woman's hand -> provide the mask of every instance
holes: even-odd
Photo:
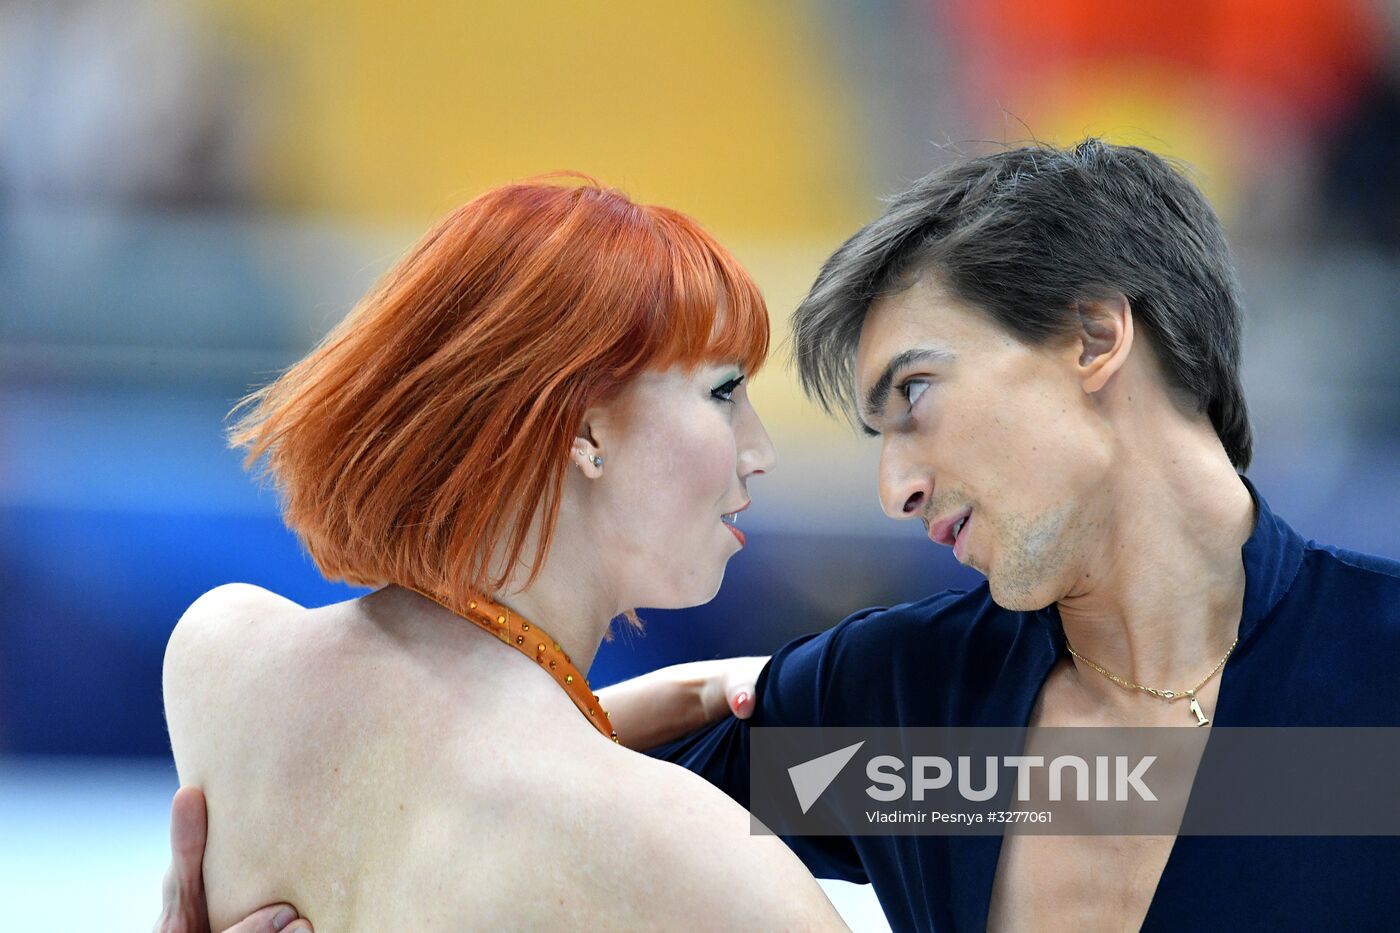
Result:
[[[172,800],[171,831],[172,861],[163,882],[163,909],[153,933],[209,933],[210,929],[202,875],[202,865],[207,833],[207,811],[203,794],[197,787],[187,786],[179,789]],[[258,910],[229,929],[224,933],[263,933],[312,931],[309,920],[299,919],[296,909],[287,904],[272,904]]]
[[[755,684],[759,674],[769,659],[769,656],[732,658],[722,662],[725,666],[719,680],[727,710],[740,719],[749,719],[755,708]]]

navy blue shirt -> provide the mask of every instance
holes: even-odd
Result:
[[[972,591],[948,591],[910,604],[858,612],[826,631],[794,640],[776,652],[757,680],[757,709],[747,722],[730,718],[650,753],[696,772],[748,807],[751,726],[1025,726],[1045,679],[1066,650],[1057,606],[1030,613],[997,607],[985,583]],[[1247,480],[1257,508],[1254,532],[1241,550],[1246,580],[1238,644],[1225,666],[1212,723],[1223,726],[1398,726],[1400,713],[1400,563],[1306,541],[1272,512]],[[1145,919],[1143,930],[1400,929],[1400,837],[1270,837],[1178,836]],[[895,930],[982,931],[986,925],[1001,836],[932,836],[784,837],[815,876],[871,884]]]

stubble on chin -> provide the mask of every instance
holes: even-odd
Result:
[[[987,576],[992,599],[1000,606],[1011,611],[1037,611],[1055,601],[1059,595],[1054,589],[1068,566],[1082,530],[1074,520],[1072,508],[1067,504],[1055,506],[1039,516],[1015,514],[998,518],[995,538],[998,544],[996,562],[988,568],[975,567]]]

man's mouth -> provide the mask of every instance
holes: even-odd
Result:
[[[972,507],[967,507],[929,524],[929,537],[936,543],[951,547],[955,545],[958,538],[966,526],[972,512]]]
[[[955,525],[953,532],[954,537],[953,552],[956,559],[961,563],[967,563],[967,541],[968,535],[966,531],[971,521],[971,511]]]

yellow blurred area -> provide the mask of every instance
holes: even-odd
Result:
[[[647,203],[665,204],[693,215],[736,253],[764,289],[774,326],[774,354],[752,392],[765,416],[789,442],[832,443],[849,433],[804,401],[785,362],[786,320],[831,249],[880,208],[861,172],[866,149],[851,115],[858,102],[830,47],[829,21],[801,3],[724,0],[698,5],[657,4],[631,0],[588,5],[552,0],[528,3],[422,1],[407,8],[359,0],[289,4],[271,0],[199,0],[201,13],[258,73],[274,123],[258,174],[265,199],[289,210],[329,214],[351,222],[405,231],[405,245],[437,216],[495,184],[561,169],[582,171]]]
[[[1026,87],[1016,110],[1034,116],[1029,125],[1038,140],[1063,146],[1072,145],[1090,136],[1097,136],[1115,144],[1140,146],[1183,164],[1223,218],[1231,218],[1238,198],[1238,153],[1244,146],[1239,121],[1221,108],[1217,88],[1178,69],[1138,59],[1116,61],[1083,61],[1073,63],[1036,85]]]
[[[269,199],[288,206],[372,220],[423,224],[461,201],[499,183],[558,169],[581,170],[644,201],[667,204],[692,214],[722,237],[741,231],[767,235],[847,230],[868,212],[869,194],[856,178],[860,145],[848,117],[852,103],[828,57],[822,21],[799,3],[732,0],[677,6],[631,0],[603,3],[428,0],[405,7],[362,0],[290,4],[276,0],[201,0],[212,20],[267,72],[258,77],[278,98],[277,126],[262,175]]]
[[[375,255],[384,266],[440,214],[492,186],[561,169],[581,171],[644,202],[666,204],[696,217],[752,271],[770,304],[775,352],[752,394],[787,446],[845,452],[852,435],[803,399],[785,359],[786,319],[833,248],[881,208],[875,196],[891,193],[948,158],[928,140],[1074,143],[1089,135],[1142,146],[1184,162],[1228,223],[1239,218],[1253,185],[1288,139],[1350,85],[1335,73],[1361,46],[1350,28],[1327,29],[1323,0],[1287,0],[1293,26],[1256,37],[1264,0],[1230,0],[1228,18],[1159,4],[1106,6],[1090,0],[1002,0],[950,5],[907,19],[886,5],[809,4],[800,0],[714,0],[705,4],[601,3],[421,0],[401,6],[358,0],[170,0],[205,20],[247,70],[266,129],[253,164],[254,190],[277,211],[326,216],[332,227],[396,231],[393,250]],[[306,311],[324,331],[326,306],[308,301]]]
[[[749,390],[751,397],[780,446],[858,443],[856,432],[843,422],[833,420],[802,395],[793,369],[788,362],[789,315],[807,293],[821,264],[843,238],[834,238],[829,241],[810,240],[806,242],[781,243],[740,240],[726,243],[761,286],[769,309],[772,328],[769,360]]]

